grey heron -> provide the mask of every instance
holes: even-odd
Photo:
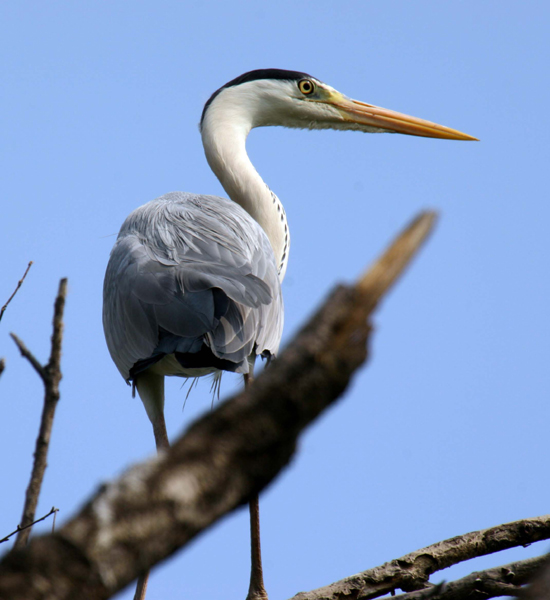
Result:
[[[265,126],[386,132],[459,140],[475,140],[459,131],[351,99],[306,73],[275,69],[249,71],[219,88],[205,104],[199,127],[207,161],[231,199],[175,191],[135,209],[123,224],[111,254],[105,277],[103,320],[108,349],[123,378],[136,387],[152,425],[158,450],[169,447],[164,418],[164,376],[196,377],[230,371],[251,377],[256,356],[272,358],[277,355],[283,327],[283,305],[281,286],[287,267],[290,241],[288,223],[282,203],[261,178],[246,154],[245,141],[252,128]],[[261,569],[257,497],[251,501],[252,563],[249,600],[266,598]]]

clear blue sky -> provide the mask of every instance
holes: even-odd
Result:
[[[57,506],[66,520],[96,487],[154,450],[152,431],[139,400],[134,400],[108,356],[101,325],[101,283],[114,238],[127,213],[147,201],[172,190],[225,194],[204,160],[197,125],[204,102],[221,84],[252,68],[276,67],[306,71],[356,99],[426,118],[481,138],[475,144],[397,136],[267,129],[252,131],[247,148],[257,169],[286,206],[292,237],[290,264],[284,285],[287,339],[335,282],[354,279],[416,211],[431,206],[442,213],[435,235],[377,314],[371,362],[356,378],[347,396],[309,429],[290,468],[264,493],[261,501],[266,583],[272,600],[320,586],[447,537],[547,512],[550,484],[547,475],[550,376],[548,142],[548,31],[550,12],[547,2],[478,1],[208,2],[178,1],[40,2],[23,1],[0,4],[0,155],[0,305],[6,300],[30,259],[36,261],[23,287],[0,323],[0,356],[6,357],[6,370],[0,381],[0,443],[3,487],[0,536],[14,529],[19,519],[41,407],[42,386],[7,335],[14,330],[43,361],[48,354],[52,305],[60,277],[69,277],[62,390],[39,514]],[[244,509],[221,522],[153,574],[147,598],[242,599],[246,595],[249,564],[247,515]],[[167,421],[172,437],[210,406],[209,386],[204,382],[190,397],[182,415],[185,392],[177,379],[167,387]],[[548,545],[540,544],[442,573],[447,577],[544,552]],[[224,377],[223,395],[235,388],[235,379]],[[118,596],[131,599],[133,589]]]

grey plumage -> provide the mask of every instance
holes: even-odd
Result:
[[[134,378],[139,372],[173,353],[182,360],[164,365],[164,374],[193,376],[215,371],[220,364],[223,369],[247,374],[249,368],[247,357],[253,353],[275,355],[278,349],[283,327],[283,303],[275,259],[268,237],[258,223],[236,203],[223,198],[175,192],[163,196],[134,210],[124,222],[111,255],[105,276],[103,321],[109,351],[122,376],[128,381]],[[213,354],[213,365],[204,367],[194,366],[192,357],[179,356],[202,351]]]
[[[152,425],[158,450],[167,450],[169,445],[164,416],[164,380],[166,375],[197,377],[226,370],[245,374],[246,383],[256,355],[273,356],[277,353],[283,326],[283,308],[280,284],[287,269],[290,240],[285,210],[276,195],[269,189],[251,163],[245,147],[248,134],[254,127],[281,126],[298,128],[390,132],[447,139],[475,139],[456,130],[348,98],[330,86],[302,72],[270,69],[247,72],[218,89],[207,101],[199,124],[206,160],[231,199],[172,192],[133,211],[123,225],[110,258],[104,284],[104,329],[111,356],[125,380],[134,382]],[[258,497],[251,498],[251,579],[247,600],[265,600],[260,551]],[[139,580],[135,597],[144,600],[147,578],[145,573]],[[311,204],[316,198],[304,195]]]
[[[159,405],[155,418],[161,419],[164,399],[163,376],[168,375],[199,376],[219,370],[249,373],[249,357],[259,354],[274,355],[278,349],[283,325],[283,310],[280,286],[288,264],[289,232],[284,208],[253,167],[246,151],[246,139],[252,128],[278,125],[296,128],[354,130],[369,132],[393,132],[448,139],[476,139],[457,131],[393,111],[350,99],[326,84],[302,72],[266,68],[243,74],[215,91],[204,107],[200,123],[200,131],[207,161],[231,199],[181,193],[169,194],[137,209],[126,219],[111,255],[104,286],[104,327],[110,352],[125,381],[134,380],[145,404]]]

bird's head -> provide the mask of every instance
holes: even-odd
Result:
[[[266,69],[248,72],[229,82],[214,93],[205,105],[201,120],[201,130],[207,121],[222,125],[221,121],[232,123],[248,131],[253,127],[268,126],[282,126],[296,128],[354,130],[372,133],[382,132],[399,133],[427,137],[460,140],[476,140],[476,138],[452,129],[414,117],[351,99],[319,80],[305,73],[275,69]]]

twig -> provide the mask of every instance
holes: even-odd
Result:
[[[0,310],[0,322],[2,318],[5,311],[7,307],[14,297],[19,289],[22,285],[34,261],[30,261],[23,276],[19,281],[14,291],[7,301]]]
[[[66,600],[77,597],[89,600],[107,598],[127,585],[141,573],[177,551],[210,525],[257,494],[287,465],[295,450],[300,433],[344,392],[353,374],[366,360],[372,310],[406,263],[392,251],[400,246],[409,261],[427,235],[434,215],[424,212],[394,243],[381,260],[393,255],[399,266],[388,264],[392,276],[371,281],[367,290],[354,286],[339,286],[269,369],[265,370],[250,387],[195,422],[170,450],[131,469],[118,480],[101,488],[79,513],[52,535],[36,537],[23,552],[11,552],[0,562],[0,598],[32,600],[47,597],[51,600]]]
[[[0,360],[0,377],[5,369],[5,361],[2,357]]]
[[[522,520],[459,536],[428,546],[397,559],[318,589],[297,594],[291,600],[338,600],[351,598],[359,598],[366,600],[378,597],[398,589],[409,591],[421,589],[425,587],[431,574],[464,561],[496,552],[550,538],[550,515]]]
[[[56,406],[59,399],[59,383],[61,379],[60,361],[63,330],[63,314],[67,289],[67,279],[61,279],[57,297],[55,302],[54,311],[50,358],[46,365],[42,366],[19,338],[15,334],[11,334],[21,353],[30,363],[42,379],[45,389],[44,403],[39,432],[36,442],[33,467],[29,484],[27,488],[24,507],[19,532],[13,548],[19,549],[25,546],[31,531],[30,527],[35,517],[36,509],[47,463],[47,457]]]
[[[19,524],[15,530],[0,540],[0,543],[3,543],[9,540],[9,538],[24,529],[32,527],[35,524],[44,520],[53,514],[54,516],[53,520],[53,524],[55,525],[56,513],[60,510],[52,506],[52,508],[47,514],[42,517],[23,527],[22,528]]]
[[[496,597],[509,596],[523,598],[525,588],[521,587],[531,580],[533,576],[547,560],[547,556],[545,555],[473,573],[459,580],[434,586],[430,589],[412,592],[393,596],[392,600],[460,600],[478,598],[485,600]],[[541,596],[536,600],[548,600],[548,596]]]
[[[47,377],[45,369],[17,335],[12,332],[10,335],[14,341],[23,357],[26,358],[45,384],[47,384]]]

